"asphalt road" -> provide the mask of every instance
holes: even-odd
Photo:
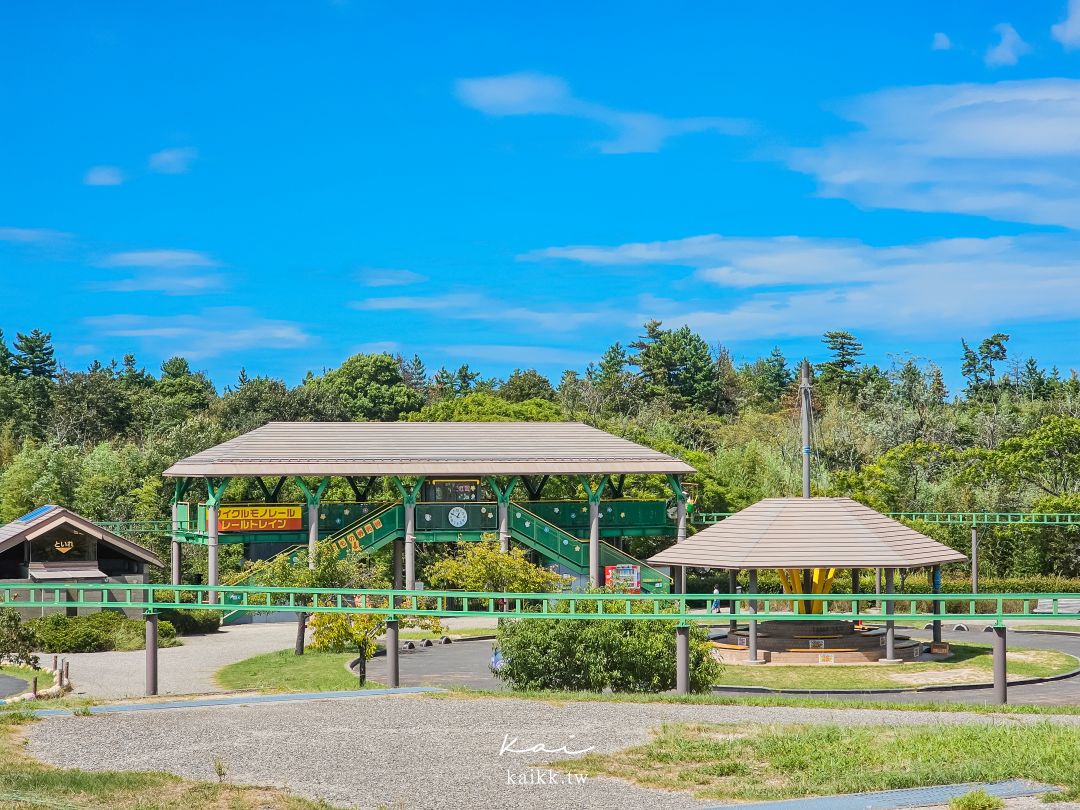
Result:
[[[17,678],[4,675],[0,675],[0,698],[8,697],[28,691],[28,682]]]

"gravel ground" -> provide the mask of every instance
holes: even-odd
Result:
[[[508,784],[507,774],[547,772],[547,763],[560,757],[541,753],[499,754],[505,735],[517,739],[516,749],[537,745],[615,751],[646,740],[648,730],[668,721],[699,721],[724,723],[827,722],[888,725],[1033,722],[1042,718],[1027,716],[986,717],[956,713],[897,712],[878,710],[600,703],[555,704],[518,699],[401,696],[370,697],[74,717],[54,717],[29,727],[30,754],[49,763],[86,769],[166,770],[189,778],[212,779],[214,757],[223,759],[231,782],[271,785],[347,807],[425,810],[504,808],[511,810],[580,810],[637,807],[678,810],[716,806],[683,794],[652,791],[619,780],[590,779],[584,784],[569,784],[564,774],[555,785]],[[1080,717],[1060,717],[1053,721],[1080,725]],[[91,739],[92,747],[71,743]]]

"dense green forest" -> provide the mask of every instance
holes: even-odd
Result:
[[[733,511],[764,497],[799,493],[799,445],[794,363],[779,351],[739,366],[722,346],[712,346],[688,328],[669,329],[654,320],[628,345],[615,344],[584,371],[567,371],[555,382],[530,369],[515,370],[506,380],[486,377],[467,366],[430,372],[420,358],[361,353],[292,387],[277,379],[245,373],[221,390],[180,356],[169,359],[151,374],[132,356],[73,372],[57,362],[49,334],[36,330],[7,342],[0,331],[0,521],[7,521],[42,503],[58,503],[100,520],[163,518],[171,492],[160,474],[171,462],[273,420],[580,420],[685,459],[696,467],[697,510]],[[1035,359],[1009,356],[1007,334],[959,345],[956,359],[965,384],[962,390],[948,391],[939,367],[907,358],[885,368],[863,362],[862,344],[848,332],[827,332],[822,341],[828,359],[814,367],[813,487],[815,494],[849,495],[883,511],[1080,511],[1080,382],[1075,373],[1041,368]],[[982,564],[994,575],[1080,574],[1076,527],[997,527],[985,533]],[[963,550],[967,542],[966,529],[920,524],[921,529]],[[661,480],[629,481],[626,495],[667,496]],[[228,499],[256,498],[238,481],[229,491]],[[348,500],[349,489],[339,481],[329,496]]]

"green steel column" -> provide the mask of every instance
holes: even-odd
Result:
[[[412,486],[408,486],[395,476],[391,480],[402,496],[404,512],[404,573],[406,590],[414,590],[416,578],[415,561],[415,546],[416,540],[415,527],[416,501],[425,480],[423,476],[418,477]]]
[[[971,590],[973,594],[978,594],[978,531],[974,519],[974,515],[972,515],[971,540]]]
[[[179,538],[179,503],[186,492],[190,482],[189,478],[176,479],[174,489],[174,495],[171,505],[171,584],[180,585],[182,566],[182,548]]]
[[[498,532],[501,551],[506,554],[509,550],[510,540],[509,509],[510,497],[519,479],[516,475],[504,487],[500,487],[496,478],[492,475],[489,479],[489,483],[497,500]]]
[[[600,499],[609,479],[605,474],[594,490],[587,476],[581,476],[581,482],[588,496],[589,506],[589,583],[590,587],[597,588],[602,585],[602,573],[600,569],[599,523],[600,517]]]
[[[208,491],[207,510],[208,562],[208,586],[215,586],[219,584],[218,551],[219,529],[218,524],[218,509],[221,498],[229,482],[229,478],[222,478],[220,485],[215,485],[213,480],[208,478],[206,482]],[[217,604],[219,595],[217,591],[209,591],[207,597],[209,604]]]

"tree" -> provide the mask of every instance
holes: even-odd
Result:
[[[716,371],[714,367],[714,359],[706,342],[686,326],[673,330],[663,330],[661,321],[653,320],[645,323],[645,334],[629,346],[637,352],[629,361],[631,365],[637,366],[644,381],[646,397],[665,399],[677,409],[692,407],[707,408],[715,405]]]
[[[14,357],[6,342],[3,330],[0,328],[0,376],[9,376],[17,373],[14,363]]]
[[[52,337],[51,333],[45,333],[38,329],[34,329],[29,334],[17,333],[15,344],[14,368],[17,374],[22,377],[31,377],[49,379],[54,379],[57,369],[57,363],[54,356],[54,349],[51,342]]]
[[[1007,360],[1007,346],[1010,336],[1002,333],[996,333],[981,341],[977,351],[972,349],[966,341],[962,339],[963,357],[961,369],[962,374],[968,382],[967,391],[969,398],[976,399],[994,394],[995,388],[995,363]]]
[[[460,544],[455,554],[432,563],[426,568],[424,581],[437,588],[489,592],[515,592],[522,593],[549,592],[559,590],[567,584],[566,578],[554,572],[530,562],[521,548],[513,547],[507,552],[502,552],[497,542],[474,542]]]
[[[864,354],[863,345],[855,336],[846,331],[829,331],[824,334],[822,339],[830,353],[831,359],[820,365],[821,384],[824,388],[843,394],[852,394],[856,377],[856,371],[859,365],[859,358]]]
[[[511,402],[522,402],[532,399],[540,399],[552,401],[555,399],[555,391],[547,378],[534,369],[523,370],[515,369],[503,385],[498,388],[497,395]]]
[[[402,378],[406,385],[420,393],[426,397],[428,390],[428,383],[426,367],[418,354],[414,354],[411,360],[407,361],[399,354],[397,358]]]
[[[439,399],[424,407],[418,412],[408,416],[409,421],[438,422],[559,421],[563,419],[562,411],[555,403],[541,399],[533,399],[522,402],[510,402],[500,397],[487,393],[472,393],[465,396]]]
[[[347,359],[339,368],[328,371],[322,376],[305,381],[305,385],[327,390],[342,402],[351,419],[358,421],[393,421],[420,408],[424,399],[420,392],[406,384],[397,361],[389,354],[356,354]]]

